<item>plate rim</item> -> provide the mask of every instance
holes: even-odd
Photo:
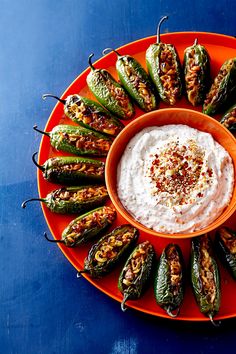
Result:
[[[165,313],[158,313],[158,314],[153,311],[146,309],[140,309],[133,300],[132,303],[128,303],[127,307],[146,314],[156,317],[164,318],[169,320],[199,322],[208,322],[211,320],[199,312],[198,317],[184,316],[183,315],[179,317],[171,318]],[[207,36],[215,39],[218,38],[225,39],[230,42],[235,41],[236,43],[236,37],[228,35],[219,33],[199,31],[182,31],[178,32],[169,32],[161,34],[161,39],[170,36],[175,36],[186,35],[190,37],[194,35],[201,36],[207,35]],[[99,284],[86,274],[82,274],[85,279],[99,290],[114,300],[120,303],[122,301],[122,297],[111,293]],[[127,43],[115,49],[121,51],[122,51],[128,47],[131,47],[138,43],[142,42],[146,42],[151,41],[156,39],[156,35],[150,35],[152,36],[143,37]],[[89,72],[90,68],[86,67],[66,88],[60,97],[60,98],[64,99],[67,95],[67,93],[71,88],[79,79],[83,79],[85,75]],[[65,245],[57,244],[60,249],[66,258],[75,269],[78,271],[81,269],[75,264],[74,259],[73,259],[67,254]],[[52,230],[46,214],[47,210],[46,206],[41,202],[40,202],[43,213],[44,218],[49,229],[54,238],[57,239],[54,234]],[[45,126],[45,130],[47,130],[48,126],[57,109],[58,105],[60,105],[60,102],[57,102],[53,108],[48,118]],[[42,163],[42,152],[45,139],[45,136],[43,136],[40,143],[38,153],[38,164]],[[228,319],[236,317],[236,312],[232,314],[220,315],[215,315],[215,321]],[[41,192],[40,179],[40,175],[41,171],[37,168],[37,181],[38,193],[41,199],[42,195]],[[93,64],[95,65],[99,62],[106,57],[113,55],[111,51],[103,57],[99,57]]]

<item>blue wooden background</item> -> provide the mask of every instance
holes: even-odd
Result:
[[[42,236],[47,227],[39,204],[33,204],[24,211],[20,206],[22,201],[28,197],[37,195],[36,171],[31,162],[31,154],[39,148],[40,136],[32,131],[32,127],[35,123],[44,126],[54,105],[53,101],[42,102],[41,95],[46,92],[52,92],[60,95],[77,75],[87,67],[87,56],[92,50],[99,58],[104,47],[117,47],[134,40],[155,34],[156,25],[161,15],[169,15],[169,20],[164,26],[166,31],[200,31],[217,32],[230,35],[236,35],[236,2],[231,0],[210,1],[138,0],[116,0],[110,1],[100,0],[0,0],[0,129],[1,154],[0,165],[0,191],[1,195],[0,218],[0,275],[0,353],[5,354],[52,354],[95,353],[99,354],[188,353],[219,353],[228,351],[235,352],[235,320],[225,321],[219,329],[215,329],[208,323],[183,323],[154,318],[131,310],[121,314],[119,304],[100,292],[84,279],[77,280],[75,270],[65,258],[57,247],[51,247],[46,243]]]

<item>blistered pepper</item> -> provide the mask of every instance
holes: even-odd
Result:
[[[134,114],[134,109],[132,104],[127,94],[124,89],[112,76],[107,70],[103,69],[97,69],[92,65],[91,60],[93,53],[89,57],[89,64],[91,68],[91,72],[87,75],[87,83],[91,91],[99,102],[113,114],[121,119],[130,119]]]
[[[33,201],[40,201],[46,204],[47,208],[51,211],[56,213],[65,214],[78,214],[83,213],[96,207],[103,205],[108,198],[108,194],[107,190],[105,186],[90,185],[88,186],[83,186],[75,187],[77,186],[69,187],[65,187],[55,190],[51,192],[44,198],[32,198],[27,200],[22,203],[22,207],[25,208],[27,203]]]
[[[37,152],[33,154],[32,159],[34,163],[43,173],[43,177],[49,182],[69,185],[74,185],[82,183],[100,183],[104,181],[105,175],[105,166],[104,162],[97,160],[90,159],[81,157],[64,156],[56,157],[49,158],[43,165],[39,165],[35,159]]]
[[[236,232],[231,229],[227,227],[221,227],[221,228],[217,230],[216,234],[215,241],[217,252],[221,260],[230,272],[234,279],[236,280]]]
[[[58,150],[68,152],[73,154],[78,155],[106,156],[109,150],[113,140],[102,134],[83,127],[68,125],[62,125],[58,125],[53,128],[51,132],[45,132],[38,129],[37,126],[34,126],[34,130],[35,130],[50,137],[50,142],[53,147]]]
[[[170,105],[175,105],[177,101],[182,95],[182,86],[181,69],[179,57],[174,45],[162,43],[160,40],[160,27],[163,21],[169,17],[165,16],[160,19],[157,29],[157,42],[150,45],[146,52],[146,62],[148,71],[151,78],[156,88],[161,99],[165,102]]]
[[[114,51],[117,55],[116,67],[119,79],[121,83],[126,90],[133,99],[141,109],[147,112],[154,110],[157,106],[157,101],[155,95],[155,90],[153,85],[148,75],[144,69],[138,61],[133,57],[129,55],[120,55],[115,49],[108,48],[103,51],[103,54],[105,54],[109,51]]]
[[[128,299],[138,299],[140,298],[151,275],[155,254],[153,246],[148,241],[138,244],[127,260],[124,267],[121,272],[118,282],[118,287],[121,292],[124,296],[121,305],[122,312],[126,310],[125,304]]]
[[[78,246],[83,243],[85,243],[89,241],[106,229],[116,218],[116,214],[115,210],[106,206],[104,206],[93,210],[76,218],[76,219],[72,220],[62,233],[61,240],[49,239],[46,233],[43,234],[47,240],[51,242],[58,243],[62,243],[68,247],[74,247]]]
[[[78,273],[87,273],[94,278],[99,277],[107,273],[112,270],[115,266],[132,248],[135,244],[138,238],[139,232],[137,229],[130,225],[121,225],[108,234],[102,237],[96,244],[92,246],[84,262],[84,269]]]
[[[114,117],[99,104],[96,102],[85,97],[83,97],[77,94],[69,95],[66,99],[62,99],[56,96],[49,94],[44,94],[43,98],[49,97],[53,97],[60,101],[64,106],[64,112],[66,116],[76,123],[87,128],[112,136],[117,136],[124,126],[119,120]]]
[[[220,299],[221,295],[220,288],[220,279],[219,270],[216,262],[212,254],[212,249],[211,242],[207,234],[202,236],[193,238],[192,242],[191,261],[191,277],[194,294],[199,307],[200,311],[201,312],[210,318],[211,322],[214,324],[213,318],[219,310],[220,306]]]
[[[235,132],[236,130],[236,104],[235,104],[229,108],[223,116],[220,121],[220,123],[226,127],[228,129],[233,132]]]
[[[180,307],[183,301],[184,293],[184,269],[183,258],[181,250],[178,245],[173,244],[169,244],[163,251],[157,266],[157,270],[155,278],[154,287],[154,291],[156,302],[160,306],[166,311],[168,315],[172,317],[176,317],[179,313]]]
[[[204,46],[199,44],[198,43],[197,38],[193,45],[185,49],[184,54],[184,69],[185,87],[188,101],[194,106],[202,104],[204,100],[209,87],[210,79],[210,64],[208,52]]]
[[[219,111],[224,105],[232,95],[232,94],[236,92],[236,58],[231,58],[233,59],[226,60],[221,67],[208,93],[204,102],[203,109],[203,113],[209,115],[213,115]]]

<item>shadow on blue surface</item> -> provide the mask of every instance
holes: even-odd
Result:
[[[35,180],[0,188],[0,195],[4,197],[4,204],[7,211],[5,217],[1,219],[1,250],[1,263],[0,268],[2,276],[1,309],[0,308],[1,326],[0,342],[6,349],[6,353],[61,353],[66,351],[70,353],[90,353],[97,347],[96,353],[137,353],[144,354],[148,347],[148,353],[157,353],[180,353],[184,351],[194,353],[215,353],[215,348],[224,348],[234,334],[235,320],[223,321],[219,328],[215,328],[209,323],[192,323],[172,321],[149,316],[130,309],[125,314],[120,311],[120,304],[100,292],[84,279],[76,280],[76,270],[68,263],[57,247],[52,247],[46,243],[42,236],[46,225],[39,205],[33,204],[25,210],[21,209],[22,196],[28,197],[30,183],[35,186]],[[16,198],[12,199],[13,194]]]
[[[163,31],[207,31],[235,35],[236,31],[235,22],[236,2],[229,0],[215,2],[211,0],[207,2],[200,0],[191,2],[184,0],[179,5],[176,1],[126,0],[117,0],[108,2],[103,0],[33,0],[12,1],[2,0],[1,4],[0,19],[0,41],[1,45],[0,68],[1,83],[0,88],[0,113],[1,117],[0,134],[1,148],[0,173],[0,242],[0,272],[1,276],[0,289],[0,352],[4,354],[91,354],[145,354],[220,353],[228,350],[235,351],[235,320],[224,321],[220,328],[214,328],[208,323],[191,323],[175,322],[152,317],[130,310],[123,314],[119,304],[100,292],[84,279],[77,280],[75,270],[68,262],[57,247],[49,247],[42,236],[47,227],[39,204],[33,204],[24,211],[20,206],[22,201],[29,197],[37,195],[36,174],[31,162],[31,154],[38,149],[40,138],[31,130],[35,123],[44,126],[55,102],[42,102],[41,97],[42,93],[51,92],[60,95],[77,75],[87,67],[87,57],[93,51],[97,59],[105,47],[117,47],[137,39],[155,34],[157,22],[162,15],[169,15],[168,23],[163,27]]]

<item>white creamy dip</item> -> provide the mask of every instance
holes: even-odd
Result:
[[[231,200],[234,183],[234,170],[231,158],[227,151],[208,134],[189,127],[185,125],[165,125],[167,126],[145,128],[130,140],[119,162],[117,174],[117,186],[119,198],[123,205],[131,214],[134,218],[147,227],[159,232],[168,233],[186,233],[199,230],[210,224],[220,215]]]

